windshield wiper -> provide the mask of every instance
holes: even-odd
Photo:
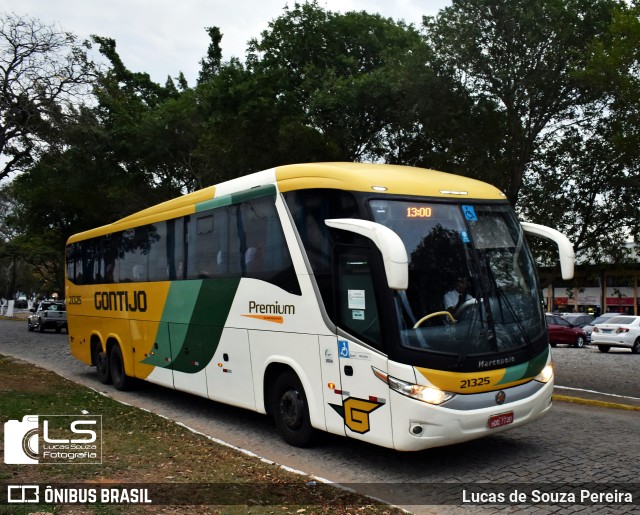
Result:
[[[502,304],[500,301],[500,297],[504,301],[511,317],[517,326],[526,344],[530,351],[532,356],[535,356],[536,352],[535,347],[532,341],[522,323],[517,316],[514,309],[507,296],[503,289],[496,285],[496,290],[498,294],[498,301],[500,305],[500,309],[502,310]]]

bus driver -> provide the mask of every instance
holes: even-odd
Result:
[[[457,278],[454,288],[443,296],[443,303],[446,310],[453,314],[466,302],[474,299],[469,293],[469,281],[467,277],[463,276]]]

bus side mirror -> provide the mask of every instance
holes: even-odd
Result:
[[[386,277],[389,288],[396,290],[406,290],[408,287],[408,259],[406,249],[400,237],[392,230],[380,224],[366,220],[356,219],[326,219],[325,224],[330,227],[356,233],[364,236],[373,241],[376,246],[382,254]]]
[[[537,236],[553,241],[558,245],[562,278],[565,280],[572,279],[574,275],[575,258],[575,254],[572,243],[565,235],[558,231],[549,227],[532,223],[522,222],[521,225],[525,232]]]

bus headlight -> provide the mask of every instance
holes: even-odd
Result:
[[[454,394],[450,392],[444,391],[434,387],[413,384],[396,378],[389,375],[372,366],[373,373],[382,381],[389,385],[390,389],[404,395],[420,401],[435,405],[439,405],[452,398]]]
[[[540,382],[545,383],[549,382],[553,377],[553,368],[551,364],[547,364],[543,369],[535,378],[535,380]]]

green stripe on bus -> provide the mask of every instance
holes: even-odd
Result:
[[[276,187],[272,184],[269,184],[260,186],[244,191],[223,196],[198,203],[195,207],[197,213],[211,209],[217,208],[268,196],[274,196],[276,193]]]
[[[548,358],[548,347],[547,349],[531,360],[525,363],[506,368],[504,376],[498,384],[504,384],[521,380],[537,376],[545,366]]]
[[[550,351],[548,345],[545,350],[533,359],[529,361],[529,366],[525,377],[535,377],[543,370],[547,363]]]
[[[201,371],[209,364],[219,344],[221,335],[241,278],[222,278],[216,279],[185,281],[176,281],[171,285],[156,336],[154,350],[142,363],[172,369],[179,372],[194,373]]]
[[[177,371],[189,373],[194,373],[200,371],[208,365],[216,351],[241,278],[221,278],[201,281],[201,285],[188,327],[183,327],[184,335],[180,346],[180,350],[174,358],[172,368]]]

